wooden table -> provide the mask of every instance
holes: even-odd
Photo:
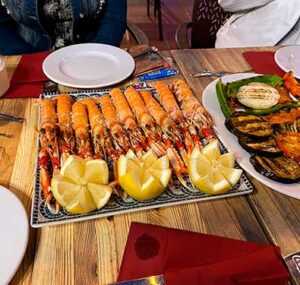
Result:
[[[12,280],[11,284],[105,284],[116,281],[131,221],[141,222],[250,241],[280,245],[283,256],[300,250],[300,201],[280,194],[272,190],[250,177],[256,190],[251,195],[161,208],[152,210],[144,211],[58,226],[45,227],[40,229],[30,229],[30,234],[28,246],[23,262]],[[29,99],[1,99],[0,104],[0,111],[27,118],[25,124],[10,123],[0,123],[0,133],[8,133],[14,135],[13,139],[0,137],[0,184],[8,188],[19,197],[26,209],[29,219],[33,193],[34,165],[37,151],[36,147],[37,133],[35,129],[37,122],[37,106]],[[242,56],[242,51],[254,49],[209,49],[207,50],[184,50],[172,52],[184,76],[196,95],[200,98],[204,88],[213,78],[192,79],[189,74],[205,68],[213,70],[230,70],[234,72],[239,72],[251,69]],[[7,62],[11,76],[18,62],[19,57],[7,57]]]

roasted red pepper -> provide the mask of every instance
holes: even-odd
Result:
[[[283,76],[284,82],[284,86],[288,89],[291,94],[295,96],[299,96],[300,98],[300,84],[296,79],[294,76],[292,71],[291,71],[287,73]]]
[[[282,150],[285,154],[287,156],[293,159],[299,163],[300,163],[300,133],[294,132],[285,132],[276,136],[275,140],[277,144]]]

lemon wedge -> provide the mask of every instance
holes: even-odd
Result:
[[[214,140],[207,144],[201,151],[195,148],[192,152],[190,157],[188,166],[190,178],[192,182],[195,186],[199,190],[208,194],[220,194],[224,193],[228,191],[238,182],[240,178],[242,173],[242,169],[235,169],[234,166],[235,161],[234,154],[232,152],[224,154],[221,154],[219,144],[217,140]]]
[[[150,167],[151,165],[155,163],[158,159],[157,155],[151,150],[153,149],[151,149],[145,153],[141,159],[142,164],[143,162],[143,167],[146,168]]]
[[[163,156],[161,157],[154,162],[151,167],[152,169],[156,169],[160,170],[165,169],[169,169],[169,161],[168,156]]]
[[[171,171],[169,167],[169,161],[167,156],[165,156],[158,158],[155,153],[151,150],[144,154],[141,159],[137,158],[133,151],[129,150],[126,155],[121,155],[118,160],[118,171],[119,183],[126,193],[133,198],[137,200],[150,200],[155,198],[162,194],[167,186],[171,177]]]
[[[102,208],[108,201],[112,192],[112,188],[108,185],[109,173],[108,167],[105,161],[101,160],[93,160],[87,161],[77,156],[70,156],[67,160],[59,173],[53,175],[51,182],[52,191],[56,201],[68,211],[75,214],[82,214]]]

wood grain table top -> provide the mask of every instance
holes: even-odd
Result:
[[[255,188],[255,192],[247,196],[240,196],[223,199],[166,207],[74,223],[37,229],[30,228],[29,244],[21,264],[10,284],[106,284],[116,282],[130,224],[134,221],[210,234],[242,240],[280,245],[283,256],[300,250],[300,201],[281,194],[268,188],[253,178],[249,177]],[[37,133],[36,129],[38,114],[38,108],[33,99],[0,99],[0,112],[7,113],[26,118],[24,124],[0,122],[0,133],[12,134],[13,138],[0,137],[0,184],[8,188],[17,195],[23,204],[27,212],[29,221],[33,193],[34,169],[37,152]],[[242,51],[255,49],[209,49],[207,50],[187,50],[173,51],[172,53],[183,75],[197,97],[201,99],[202,91],[213,78],[192,79],[189,75],[203,67],[212,70],[223,70],[230,69],[233,73],[251,69],[242,56]],[[20,57],[6,57],[9,75],[12,76]],[[262,50],[274,50],[274,48],[264,49]]]

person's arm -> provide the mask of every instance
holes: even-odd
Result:
[[[12,18],[7,14],[6,9],[3,5],[2,5],[0,5],[0,23],[3,23],[8,21]]]
[[[218,0],[219,5],[225,10],[231,12],[235,12],[247,10],[252,9],[263,6],[275,0]]]
[[[99,27],[96,38],[92,41],[95,42],[112,45],[116,46],[120,46],[124,33],[126,29],[127,5],[127,0],[107,0],[99,25]]]
[[[0,54],[5,55],[13,55],[25,53],[30,53],[35,51],[35,49],[25,42],[19,35],[17,31],[17,23],[13,20],[11,16],[7,14],[6,9],[4,6],[0,5]]]

